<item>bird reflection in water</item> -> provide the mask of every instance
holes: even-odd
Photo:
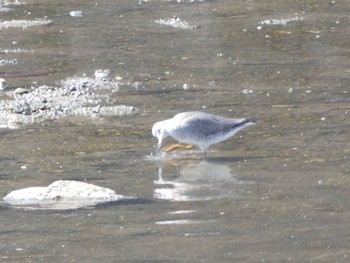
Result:
[[[176,201],[191,201],[210,200],[224,198],[232,198],[238,197],[237,189],[236,185],[240,182],[232,175],[231,170],[228,165],[208,162],[207,160],[199,160],[193,159],[191,160],[169,159],[165,161],[158,161],[158,173],[157,178],[154,182],[155,186],[154,197],[160,199]],[[172,179],[167,179],[164,170],[170,167],[176,167],[176,177]]]

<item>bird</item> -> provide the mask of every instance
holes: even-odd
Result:
[[[223,141],[234,135],[240,130],[257,123],[254,119],[246,118],[235,119],[227,118],[203,112],[195,111],[191,111],[189,112],[184,112],[176,114],[173,118],[156,122],[152,128],[152,135],[158,139],[157,147],[161,148],[163,140],[169,136],[182,143],[184,143],[198,146],[202,152],[204,157],[206,157],[206,152],[209,146]],[[187,148],[179,146],[178,148]]]

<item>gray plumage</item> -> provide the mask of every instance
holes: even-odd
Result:
[[[179,141],[179,142],[196,145],[201,149],[204,154],[210,145],[223,141],[232,136],[240,130],[256,123],[254,120],[248,119],[234,119],[226,118],[202,112],[185,112],[175,115],[173,118],[155,123],[152,129],[153,136],[158,138],[158,147],[161,147],[162,141],[166,137],[170,136]]]

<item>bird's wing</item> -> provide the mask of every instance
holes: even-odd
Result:
[[[193,113],[184,118],[183,118],[179,125],[182,129],[191,130],[192,134],[196,133],[200,136],[208,137],[220,133],[225,133],[232,129],[235,126],[245,120],[243,119],[229,119],[218,116],[213,115],[204,113]]]

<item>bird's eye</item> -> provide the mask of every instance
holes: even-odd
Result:
[[[158,135],[161,135],[161,129],[158,129],[157,132]]]

